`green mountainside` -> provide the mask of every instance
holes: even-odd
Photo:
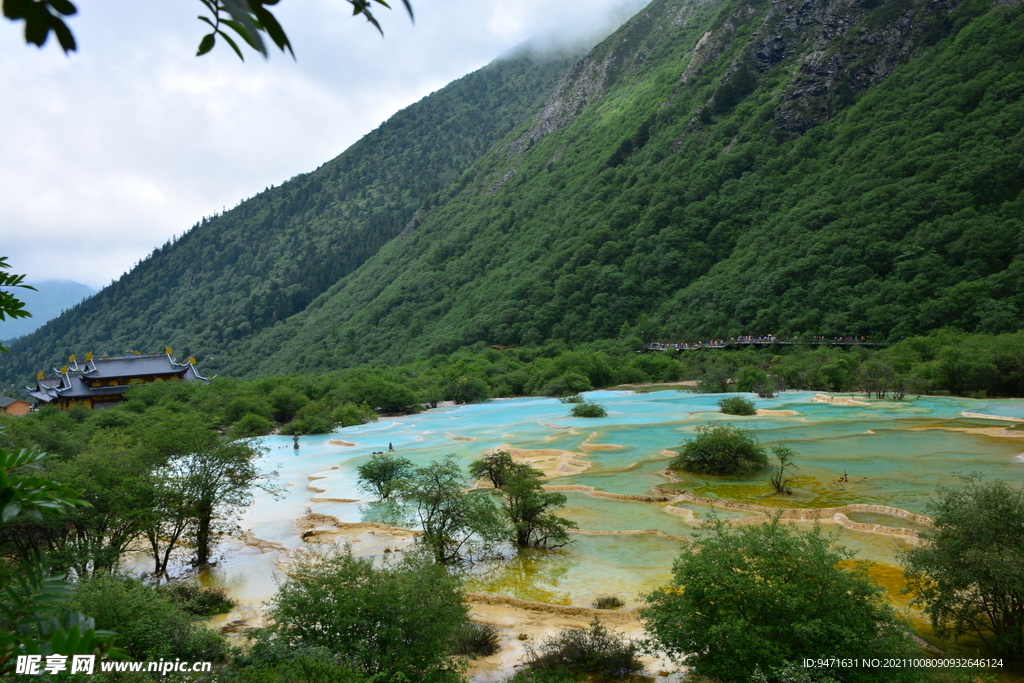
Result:
[[[690,340],[739,334],[867,335],[892,339],[948,325],[989,333],[1017,330],[1024,290],[1022,252],[1024,24],[1021,7],[969,0],[958,6],[913,2],[806,4],[795,8],[782,2],[697,4],[678,0],[657,0],[575,66],[543,109],[448,188],[417,229],[391,243],[291,320],[251,340],[242,359],[269,352],[263,371],[318,370],[360,362],[391,362],[448,352],[474,342],[510,345],[556,338],[572,342],[616,336],[625,322],[664,338]]]
[[[868,336],[892,340],[946,326],[984,334],[1017,331],[1024,302],[1024,131],[1024,8],[1006,0],[856,0],[795,4],[774,0],[656,0],[576,64],[521,61],[516,68],[493,65],[448,87],[393,119],[353,149],[315,172],[255,197],[164,247],[123,279],[14,346],[0,371],[23,376],[78,351],[170,345],[204,355],[204,371],[256,376],[430,357],[473,344],[531,344],[557,338],[571,343],[618,336],[624,326],[665,340],[693,340],[744,334]],[[467,114],[452,124],[440,112],[443,99]],[[433,148],[419,156],[408,148],[412,139]]]

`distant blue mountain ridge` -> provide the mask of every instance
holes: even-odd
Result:
[[[16,294],[19,299],[25,303],[25,309],[31,313],[32,317],[0,321],[0,343],[8,342],[32,332],[71,307],[92,295],[98,291],[86,285],[71,280],[47,280],[36,283],[29,283],[38,290],[19,289]]]

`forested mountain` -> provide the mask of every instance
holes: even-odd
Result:
[[[466,99],[459,142],[446,136],[414,182],[387,184],[395,157],[343,156],[315,172],[247,202],[162,249],[116,284],[14,347],[5,372],[25,374],[78,350],[173,344],[209,355],[203,369],[245,375],[270,374],[430,356],[474,343],[507,344],[614,337],[626,322],[652,335],[682,340],[745,334],[865,335],[893,339],[945,326],[990,333],[1018,330],[1024,298],[1024,154],[1024,7],[1004,0],[836,0],[826,2],[656,0],[554,82],[555,63],[514,62],[522,67],[489,89],[452,86],[417,104],[428,109],[435,99],[492,95],[488,101]],[[393,120],[362,142],[399,135]],[[437,129],[407,118],[419,141]],[[494,138],[473,132],[479,117],[492,122]],[[552,74],[543,87],[535,69]]]

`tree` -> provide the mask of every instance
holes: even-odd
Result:
[[[479,460],[472,462],[469,467],[469,474],[476,479],[487,478],[497,490],[504,485],[508,478],[518,465],[507,451],[499,450],[485,455]]]
[[[278,639],[290,646],[320,647],[328,649],[354,668],[381,681],[407,681],[411,683],[437,683],[460,681],[461,663],[452,657],[459,633],[468,616],[460,580],[423,554],[408,553],[398,562],[374,566],[373,558],[356,558],[347,546],[324,557],[300,561],[273,599],[270,616],[275,624],[264,638]]]
[[[767,465],[767,455],[751,432],[732,425],[720,423],[711,423],[696,427],[697,436],[685,444],[679,456],[672,460],[670,467],[698,473],[725,475],[747,475],[763,470]]]
[[[17,318],[31,317],[31,313],[23,309],[25,304],[9,292],[0,289],[0,321]],[[7,257],[0,257],[0,288],[6,287],[17,287],[35,291],[34,287],[23,284],[25,275],[18,275],[6,272],[10,267],[7,262]],[[7,349],[0,344],[0,353],[6,353]],[[6,14],[6,2],[4,8]]]
[[[756,415],[756,408],[753,402],[741,396],[734,396],[720,399],[718,403],[721,412],[725,414],[744,416]]]
[[[404,482],[413,471],[414,467],[412,462],[406,458],[392,453],[372,454],[369,461],[357,467],[359,478],[359,488],[377,496],[381,500],[389,500],[391,496],[399,491]]]
[[[706,371],[704,375],[699,379],[696,387],[697,393],[723,393],[727,391],[730,377],[730,373],[728,369],[718,366],[714,366]]]
[[[774,468],[770,482],[775,492],[786,495],[792,495],[792,490],[789,485],[790,480],[785,477],[785,469],[798,467],[792,461],[795,453],[790,448],[783,446],[778,446],[773,448],[773,452],[779,464]]]
[[[936,500],[928,507],[936,528],[926,533],[926,543],[904,550],[902,558],[908,581],[907,589],[930,616],[935,631],[942,636],[971,634],[977,637],[996,653],[1009,657],[1024,657],[1024,547],[1024,490],[1009,485],[1003,481],[984,481],[976,476],[965,477],[962,487],[939,487]]]
[[[212,29],[200,42],[197,55],[204,55],[213,48],[218,36],[224,39],[239,57],[245,60],[235,38],[224,31],[225,27],[264,57],[269,56],[265,38],[269,38],[282,52],[287,51],[294,55],[290,41],[269,7],[278,4],[279,0],[200,0],[209,16],[201,15],[197,17]],[[25,21],[25,42],[42,47],[52,31],[65,53],[77,50],[77,44],[71,31],[63,19],[77,13],[76,7],[68,0],[3,0],[3,15],[13,21]],[[352,7],[354,16],[361,14],[382,33],[382,29],[371,10],[373,3],[388,7],[386,0],[346,0]],[[411,18],[413,14],[409,0],[401,0]]]
[[[896,376],[891,364],[881,358],[873,358],[861,365],[860,376],[861,388],[869,398],[873,392],[878,399],[884,399],[896,381]]]
[[[98,433],[88,448],[75,458],[57,463],[51,470],[52,477],[74,487],[89,505],[71,508],[59,518],[21,527],[21,531],[48,547],[48,557],[52,564],[64,570],[73,569],[79,578],[98,572],[114,572],[126,552],[138,549],[138,540],[145,537],[145,531],[152,525],[155,513],[153,502],[153,484],[150,465],[124,433],[112,430]]]
[[[468,483],[454,455],[450,454],[443,459],[415,469],[402,491],[402,498],[411,504],[422,531],[417,540],[440,564],[453,564],[464,561],[468,557],[487,552],[507,536],[506,527],[502,522],[492,498],[488,495],[464,493]]]
[[[781,523],[778,515],[766,524],[730,527],[720,520],[696,537],[697,547],[688,547],[674,563],[671,584],[646,596],[647,606],[640,611],[646,627],[658,647],[710,677],[728,683],[746,681],[759,669],[768,681],[781,681],[782,670],[801,663],[804,658],[842,658],[846,660],[911,656],[914,648],[906,626],[884,599],[884,590],[868,578],[865,563],[850,563],[854,553],[836,544],[816,526],[807,532]],[[829,676],[850,683],[878,681],[877,669],[839,666],[828,669]],[[914,669],[886,671],[886,681],[915,681],[921,679]]]
[[[167,571],[171,553],[181,540],[188,538],[195,549],[194,565],[201,566],[208,564],[215,532],[232,530],[236,512],[251,501],[253,487],[269,492],[274,491],[269,481],[277,474],[260,472],[255,461],[261,451],[252,441],[220,441],[200,450],[172,455],[155,473],[158,520],[147,532],[158,573]]]
[[[103,654],[120,656],[120,651],[113,647],[115,633],[96,630],[94,620],[79,612],[64,609],[71,592],[71,586],[62,575],[50,575],[38,547],[34,547],[13,571],[3,578],[7,581],[0,595],[0,675],[10,673],[17,655],[48,655]],[[64,484],[33,474],[25,474],[23,468],[37,465],[49,455],[35,451],[22,451],[12,455],[0,449],[0,531],[5,535],[12,520],[22,513],[40,520],[43,515],[58,516],[66,509],[86,505],[77,492]]]
[[[575,522],[552,514],[550,510],[564,507],[568,499],[561,493],[545,491],[540,481],[544,474],[528,465],[518,463],[500,489],[502,507],[511,526],[512,539],[518,547],[561,547],[571,542],[567,530],[578,528]]]
[[[765,371],[760,368],[753,366],[744,366],[737,374],[737,390],[741,392],[756,392],[760,398],[770,398],[774,397],[777,386],[777,378],[770,377]]]

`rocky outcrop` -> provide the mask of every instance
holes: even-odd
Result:
[[[745,5],[700,37],[680,78],[681,87],[692,85],[729,53],[733,54],[729,67],[719,79],[714,97],[694,113],[691,125],[709,121],[711,115],[728,109],[759,84],[767,73],[780,68],[792,73],[787,83],[779,88],[773,119],[778,129],[800,134],[831,118],[854,101],[858,94],[883,81],[924,42],[941,36],[946,18],[960,0],[830,0],[775,0],[764,10],[753,4]],[[738,39],[746,42],[736,49]]]
[[[871,0],[832,0],[828,2],[775,0],[762,21],[753,48],[753,60],[761,74],[786,61],[797,62],[791,79],[783,89],[773,116],[776,126],[785,131],[802,133],[828,119],[853,102],[856,95],[885,80],[899,64],[907,60],[925,37],[928,30],[933,30],[956,5],[959,0],[892,0],[882,3]]]
[[[528,130],[519,138],[509,145],[509,155],[521,155],[542,137],[562,128],[570,122],[590,103],[597,100],[605,88],[609,68],[615,59],[615,52],[611,51],[598,61],[586,58],[578,61],[570,71],[561,78],[554,93]]]

